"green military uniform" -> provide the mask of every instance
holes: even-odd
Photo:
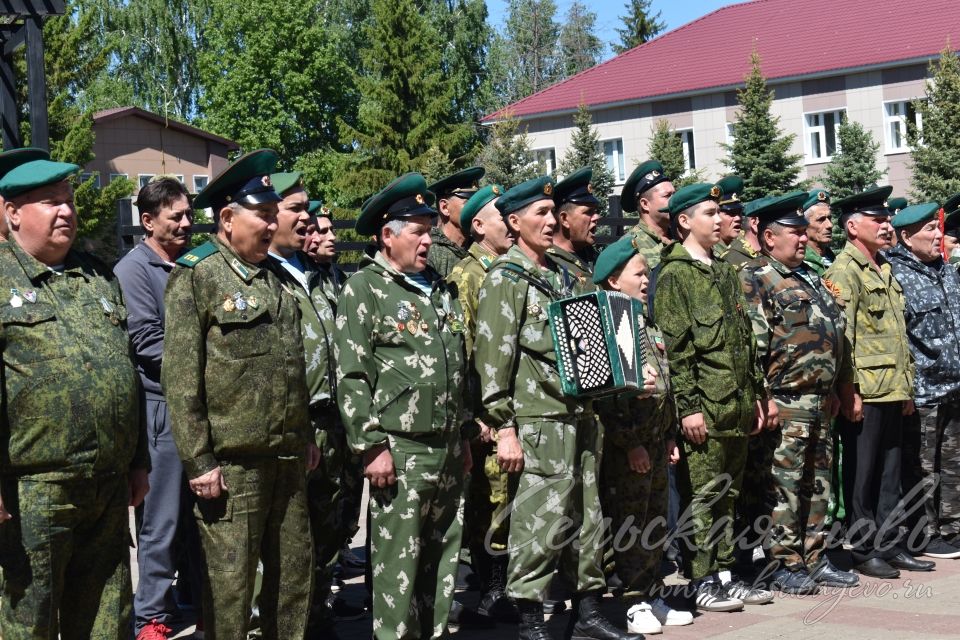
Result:
[[[308,395],[298,300],[267,263],[249,264],[226,243],[216,238],[182,256],[171,274],[166,293],[166,346],[162,382],[171,415],[175,441],[189,479],[195,479],[219,467],[227,488],[218,498],[198,499],[197,515],[206,567],[203,601],[205,630],[219,638],[245,638],[258,561],[263,564],[263,583],[259,603],[260,624],[264,638],[301,637],[305,632],[312,582],[313,548],[303,542],[310,538],[305,489],[304,455],[309,437]],[[258,151],[238,159],[197,196],[194,206],[221,208],[228,201],[254,203],[279,200],[266,177],[277,158],[272,152]]]
[[[588,292],[597,289],[592,283],[592,268],[597,254],[596,250],[591,247],[587,250],[582,251],[583,256],[571,252],[554,245],[547,249],[547,254],[555,263],[569,274],[568,279],[571,275],[576,281],[575,285],[581,292]]]
[[[660,183],[670,181],[669,177],[665,174],[662,164],[655,160],[647,160],[636,167],[628,177],[621,192],[621,207],[624,212],[632,213],[638,210],[638,196]],[[648,266],[651,271],[659,265],[661,250],[670,243],[649,227],[645,221],[641,220],[628,231],[635,236],[637,251],[646,258]]]
[[[808,244],[805,250],[804,263],[819,276],[823,276],[832,263],[834,258],[828,249],[823,255],[818,253]]]
[[[440,228],[433,228],[431,232],[432,245],[428,249],[428,265],[443,277],[447,277],[457,263],[468,256],[466,246],[460,246],[447,237]],[[478,182],[485,173],[485,169],[481,167],[470,167],[434,182],[428,188],[429,192],[436,194],[438,200],[450,197],[456,197],[467,200],[478,190]],[[468,245],[470,236],[469,225],[459,225]]]
[[[428,265],[443,277],[449,275],[455,265],[468,255],[467,249],[455,243],[446,236],[440,228],[432,228],[430,234],[432,243],[428,250]]]
[[[693,545],[686,541],[693,554],[687,557],[687,572],[698,579],[731,567],[733,563],[732,525],[722,519],[733,517],[733,506],[739,494],[747,451],[747,434],[753,426],[755,401],[765,393],[763,379],[756,356],[756,344],[745,309],[745,300],[734,270],[727,262],[714,260],[710,265],[694,260],[683,245],[677,242],[664,250],[655,303],[655,315],[664,334],[670,363],[671,381],[680,419],[702,412],[707,428],[707,439],[700,445],[684,442],[684,456],[679,478],[681,489],[690,501],[689,514],[695,521]],[[709,186],[698,185],[679,190],[671,199],[671,215],[691,206],[689,199],[706,199],[698,190]],[[712,545],[710,530],[716,524],[723,534]],[[729,489],[716,481],[724,474],[729,474]]]
[[[739,271],[746,263],[759,257],[760,255],[745,239],[742,232],[741,235],[734,239],[727,250],[721,255],[721,259],[729,264]]]
[[[373,581],[373,631],[376,638],[436,638],[444,634],[453,595],[462,533],[463,456],[460,431],[463,404],[465,361],[462,313],[450,287],[429,268],[415,277],[398,272],[380,252],[372,259],[365,259],[359,271],[347,281],[338,300],[336,322],[337,398],[351,448],[358,453],[386,444],[393,459],[397,481],[393,486],[372,489],[370,505],[371,558]],[[419,173],[401,176],[368,202],[356,226],[361,233],[381,227],[384,214],[393,203],[420,198],[403,211],[407,216],[435,214],[422,202],[427,186]]]
[[[661,255],[665,247],[670,246],[671,242],[664,240],[656,233],[650,229],[644,221],[640,221],[633,227],[629,231],[635,239],[638,252],[646,258],[648,266],[651,271],[659,265],[661,260]]]

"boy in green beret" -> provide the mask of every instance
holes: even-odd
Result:
[[[602,468],[604,487],[602,498],[604,515],[612,520],[610,531],[618,576],[624,584],[623,600],[627,607],[627,630],[633,633],[657,634],[663,627],[689,624],[694,620],[690,612],[673,610],[662,597],[663,584],[660,569],[667,537],[668,465],[679,462],[679,452],[676,445],[676,412],[669,390],[669,371],[663,338],[659,330],[648,318],[645,325],[647,350],[643,394],[622,394],[598,402],[598,413],[604,426],[606,444]],[[639,251],[634,235],[627,234],[601,252],[596,263],[593,281],[606,290],[619,292],[641,301],[646,309],[649,271],[646,259]],[[622,534],[631,528],[641,534],[637,537]],[[662,393],[652,395],[658,385]]]
[[[722,191],[717,185],[697,184],[682,188],[669,201],[671,229],[678,242],[664,249],[655,302],[655,315],[663,331],[670,363],[671,380],[681,422],[684,456],[678,477],[682,491],[688,495],[689,507],[680,520],[692,518],[694,536],[686,541],[689,553],[685,553],[686,572],[697,585],[697,608],[718,611],[740,610],[745,602],[767,602],[774,594],[749,587],[734,578],[730,570],[734,562],[732,517],[742,482],[747,450],[747,434],[760,431],[767,423],[769,412],[755,341],[745,309],[746,302],[734,269],[727,262],[714,259],[712,248],[719,240],[720,219],[718,201]]]

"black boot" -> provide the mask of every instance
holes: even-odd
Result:
[[[568,640],[643,640],[644,636],[640,634],[631,634],[621,630],[616,627],[600,613],[599,607],[601,592],[596,591],[576,594],[573,599],[573,610],[565,637]]]
[[[487,565],[487,582],[477,610],[479,614],[491,617],[498,622],[516,624],[521,620],[514,603],[506,596],[508,558],[506,554],[496,556],[488,556]]]
[[[515,603],[520,615],[519,634],[519,640],[553,640],[548,631],[544,618],[543,607],[541,603],[529,600],[516,600]]]

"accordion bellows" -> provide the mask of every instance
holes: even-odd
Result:
[[[643,388],[643,366],[646,361],[648,345],[642,304],[626,295],[615,292],[599,291],[550,303],[548,312],[563,393],[572,396],[598,397],[632,389]]]

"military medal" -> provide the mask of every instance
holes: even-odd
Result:
[[[463,331],[463,327],[462,323],[458,320],[452,320],[449,325],[451,331],[457,333]]]
[[[242,292],[236,292],[233,297],[234,304],[237,310],[242,311],[246,310],[248,305],[247,301],[243,297]]]
[[[229,313],[235,311],[236,307],[232,298],[226,296],[222,307],[225,311]]]
[[[110,314],[114,312],[115,308],[113,304],[108,300],[104,297],[100,297],[100,302],[103,309],[105,313]]]
[[[427,333],[429,331],[429,327],[428,323],[424,322],[423,321],[420,325],[420,329],[423,333]]]
[[[402,322],[397,323],[397,330],[398,332],[402,332],[406,329],[406,325]]]
[[[418,330],[417,324],[415,322],[411,322],[407,324],[407,329],[411,335],[416,335],[416,334]]]
[[[541,305],[537,304],[532,304],[529,308],[530,313],[535,316],[539,317],[542,311]]]
[[[252,296],[248,297],[246,301],[250,308],[254,310],[258,308],[259,304],[256,298]]]
[[[414,305],[410,305],[409,314],[410,312],[410,318],[416,322],[420,320],[422,316],[418,308]]]
[[[23,298],[28,302],[32,304],[37,302],[37,294],[35,290],[28,290],[23,293]]]
[[[23,303],[23,299],[19,296],[19,290],[15,288],[10,288],[11,297],[9,301],[10,306],[14,308],[18,308],[22,307]]]
[[[399,321],[403,322],[407,321],[410,317],[410,311],[406,303],[400,302],[402,303],[398,303],[397,310],[397,317]]]

